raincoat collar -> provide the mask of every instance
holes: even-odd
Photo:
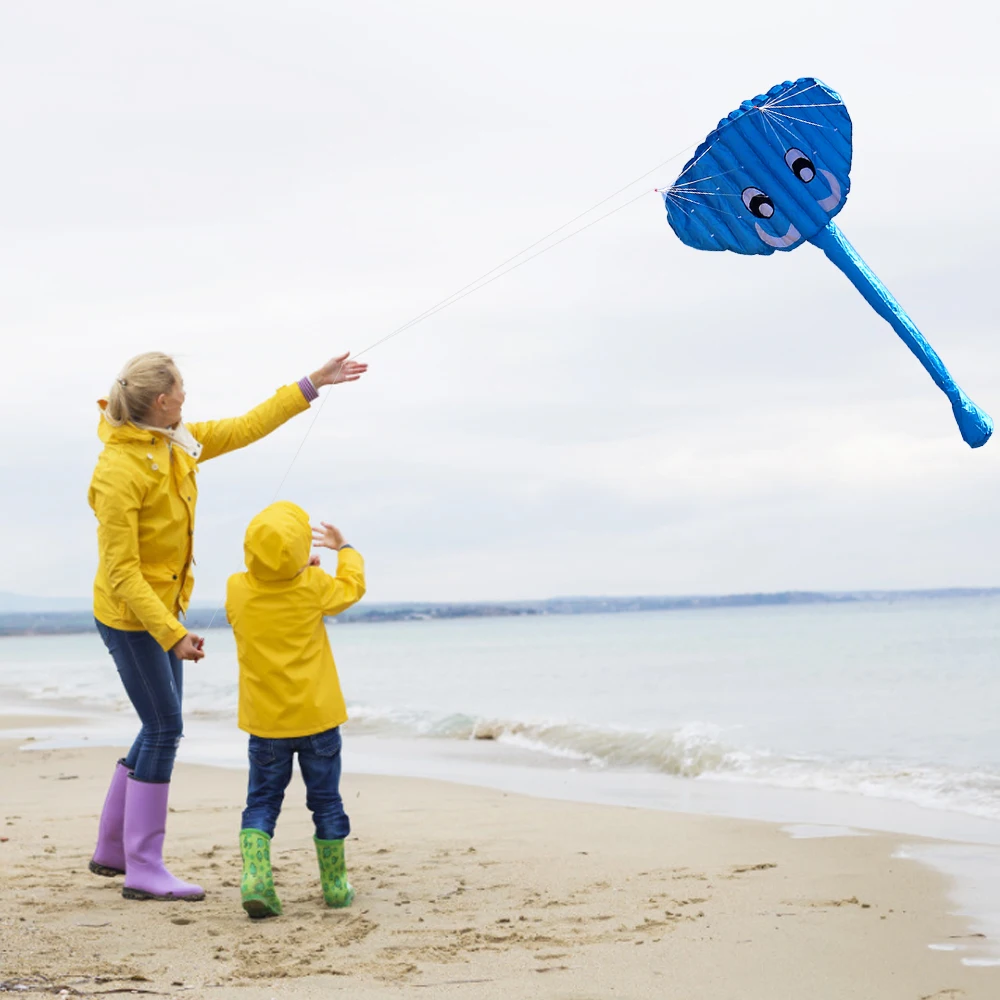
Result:
[[[196,461],[200,458],[203,448],[202,444],[195,439],[186,425],[182,423],[176,428],[164,428],[130,422],[120,426],[113,426],[103,416],[107,403],[107,399],[99,399],[98,404],[102,415],[99,423],[98,434],[103,443],[137,443],[145,441],[149,433],[158,434]]]
[[[143,424],[135,424],[139,428],[149,432],[161,434],[173,445],[183,451],[195,460],[199,460],[202,450],[202,444],[196,440],[185,424],[181,423],[175,428],[164,428]]]

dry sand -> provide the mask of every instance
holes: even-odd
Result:
[[[912,862],[891,859],[897,841],[883,836],[794,840],[770,824],[541,800],[477,788],[418,780],[345,775],[343,792],[356,833],[348,843],[348,860],[357,897],[349,911],[329,911],[321,900],[302,783],[292,782],[274,844],[276,882],[286,910],[282,918],[252,923],[240,909],[238,832],[245,773],[181,764],[176,772],[167,842],[168,861],[177,874],[207,887],[205,902],[128,902],[120,896],[121,880],[96,877],[87,871],[99,809],[117,753],[106,749],[23,751],[10,739],[0,744],[0,872],[4,903],[0,917],[0,989],[26,995],[142,995],[251,1000],[284,998],[428,996],[474,998],[592,1000],[607,998],[687,998],[691,1000],[992,1000],[1000,995],[1000,968],[964,968],[953,953],[931,951],[928,944],[967,938],[964,922],[947,914],[944,880]]]

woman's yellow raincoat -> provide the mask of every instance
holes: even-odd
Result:
[[[279,389],[274,396],[241,417],[185,425],[201,448],[197,459],[170,442],[168,435],[128,423],[116,428],[101,417],[98,433],[104,445],[90,484],[89,501],[98,521],[99,564],[94,587],[94,615],[103,625],[126,631],[147,631],[168,651],[188,633],[178,619],[188,608],[194,583],[191,571],[197,495],[196,472],[199,463],[255,442],[310,406],[298,385],[292,384]]]

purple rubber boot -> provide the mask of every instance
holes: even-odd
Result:
[[[127,783],[124,829],[124,841],[126,861],[126,876],[122,896],[128,899],[184,900],[202,900],[205,894],[201,887],[178,880],[164,866],[162,854],[170,784],[143,782],[129,776]]]
[[[101,876],[111,877],[125,874],[125,858],[123,838],[123,830],[127,779],[129,771],[123,760],[118,760],[106,797],[100,818],[97,845],[89,865],[90,871]]]

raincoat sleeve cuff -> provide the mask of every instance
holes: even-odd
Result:
[[[309,409],[310,403],[301,386],[301,382],[286,385],[278,389],[272,399],[277,404],[286,420]]]
[[[174,620],[170,622],[166,622],[152,634],[155,639],[162,648],[167,652],[174,648],[189,632],[179,621]]]
[[[310,403],[319,397],[318,392],[309,376],[305,376],[297,383],[306,401]]]
[[[318,577],[322,586],[321,602],[323,614],[327,616],[336,615],[361,600],[366,591],[364,564],[361,554],[351,547],[345,546],[339,550],[336,577],[322,571]]]

